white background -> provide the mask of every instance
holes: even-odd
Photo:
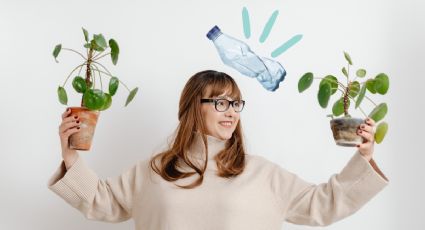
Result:
[[[121,52],[118,66],[113,66],[108,57],[104,60],[111,71],[130,87],[140,87],[139,94],[127,108],[123,108],[127,93],[123,87],[119,89],[111,108],[100,115],[92,150],[80,153],[101,178],[117,175],[137,161],[160,151],[176,127],[179,95],[190,75],[202,70],[213,69],[226,72],[236,79],[247,102],[242,119],[248,149],[251,154],[261,155],[309,181],[317,183],[326,182],[331,174],[339,172],[356,149],[339,147],[333,143],[327,115],[331,111],[321,109],[316,101],[318,82],[314,82],[312,88],[300,95],[297,90],[298,79],[304,72],[313,71],[319,78],[329,73],[341,76],[340,69],[346,64],[341,51],[349,52],[356,68],[366,68],[370,77],[384,71],[389,75],[391,83],[387,96],[371,95],[376,102],[387,102],[390,108],[385,120],[391,125],[385,141],[375,147],[375,160],[391,181],[386,188],[354,215],[323,229],[422,229],[425,216],[423,210],[425,189],[422,184],[424,174],[422,153],[424,105],[422,91],[425,84],[422,66],[425,59],[425,2],[418,0],[368,0],[349,1],[345,0],[227,1],[87,1],[2,1],[0,5],[0,103],[0,178],[1,182],[0,229],[133,229],[133,221],[117,224],[110,224],[86,220],[81,214],[47,189],[47,181],[61,161],[58,128],[65,107],[57,101],[56,90],[74,66],[80,63],[80,57],[71,53],[61,52],[58,65],[51,55],[54,46],[60,42],[65,47],[83,50],[82,25],[91,33],[103,33],[106,38],[114,38],[119,42]],[[204,36],[213,25],[219,25],[223,32],[247,42],[258,54],[268,57],[275,48],[296,34],[305,35],[301,41],[276,59],[284,65],[289,74],[276,92],[267,92],[254,80],[243,76],[221,63],[213,44]],[[265,43],[258,43],[262,28],[274,10],[280,11],[273,29]],[[247,40],[243,35],[241,12],[245,5],[249,10],[253,35]],[[80,100],[68,83],[69,105],[78,106]],[[283,229],[311,229],[285,223]],[[372,108],[365,100],[364,109],[369,112]]]

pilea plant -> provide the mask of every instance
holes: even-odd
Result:
[[[361,68],[357,70],[354,78],[350,76],[350,68],[353,64],[351,57],[347,52],[344,52],[344,56],[348,66],[342,68],[341,72],[345,78],[342,82],[336,77],[332,75],[328,75],[322,78],[316,77],[310,72],[306,73],[299,79],[298,86],[298,91],[301,93],[310,87],[314,79],[319,79],[320,81],[317,97],[319,105],[323,108],[327,108],[331,96],[337,95],[338,97],[332,107],[332,114],[328,115],[334,121],[336,116],[346,119],[352,118],[349,112],[350,107],[354,104],[354,109],[359,109],[364,116],[372,118],[377,124],[375,135],[375,141],[380,144],[388,131],[388,124],[382,120],[385,116],[387,114],[388,108],[386,103],[377,104],[366,95],[368,93],[385,95],[389,88],[389,77],[384,73],[380,73],[373,78],[372,77],[366,78],[366,70]],[[361,105],[365,98],[367,100],[374,105],[374,109],[367,115],[362,108]],[[355,146],[347,144],[346,146]],[[338,95],[337,92],[341,93]]]
[[[63,85],[58,87],[57,91],[59,102],[67,106],[68,98],[67,93],[64,87],[71,76],[73,76],[73,73],[78,70],[78,74],[73,78],[72,85],[75,91],[82,94],[81,106],[89,109],[90,110],[106,110],[111,106],[112,98],[117,91],[120,82],[129,92],[125,105],[126,106],[132,101],[138,91],[137,87],[130,91],[130,89],[107,69],[104,65],[100,63],[100,60],[106,56],[110,56],[113,64],[116,65],[118,61],[119,53],[119,48],[118,44],[114,39],[110,39],[108,43],[102,34],[94,34],[92,40],[89,40],[89,34],[86,29],[82,28],[85,41],[84,45],[85,50],[84,54],[73,49],[65,48],[60,44],[56,45],[53,52],[53,55],[56,61],[59,54],[62,50],[72,52],[82,57],[83,61],[80,65],[76,66],[67,77]],[[104,92],[102,77],[109,77],[109,83],[108,92]],[[81,77],[81,72],[85,67],[85,77]],[[96,81],[100,82],[100,89],[96,88]]]
[[[75,53],[82,57],[83,61],[80,65],[76,66],[67,77],[63,85],[58,87],[57,91],[59,102],[65,105],[69,102],[65,86],[69,78],[78,70],[78,74],[73,78],[72,85],[76,92],[82,94],[81,103],[81,107],[69,107],[71,116],[77,119],[79,132],[73,133],[69,138],[69,146],[71,149],[86,150],[90,149],[92,140],[100,111],[104,111],[110,107],[112,103],[112,97],[116,94],[120,82],[130,92],[124,105],[126,106],[132,101],[138,91],[137,87],[130,91],[128,87],[115,76],[100,62],[102,58],[110,55],[113,65],[117,65],[119,54],[119,48],[118,43],[113,39],[109,39],[108,44],[102,34],[94,34],[90,41],[88,30],[82,28],[85,41],[84,45],[85,51],[82,53],[73,49],[65,48],[60,44],[56,45],[53,51],[53,55],[56,61],[59,54],[62,50]],[[108,92],[104,91],[102,77],[109,77]],[[100,88],[96,88],[96,82],[100,82]],[[80,76],[84,68],[85,77]]]

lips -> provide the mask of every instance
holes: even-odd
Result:
[[[221,124],[219,125],[226,127],[231,127],[233,123],[232,121],[222,121],[218,123]]]

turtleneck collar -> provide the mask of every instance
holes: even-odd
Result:
[[[227,140],[222,140],[218,138],[209,135],[205,135],[206,137],[208,149],[208,160],[213,160],[216,155],[222,150],[225,148],[225,143],[226,145]],[[204,160],[205,158],[205,146],[202,138],[202,134],[199,132],[195,132],[195,139],[189,151],[189,157],[192,157],[200,160]]]

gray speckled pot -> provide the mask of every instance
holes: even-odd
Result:
[[[337,145],[344,146],[352,147],[357,145],[363,143],[363,139],[361,136],[357,135],[357,131],[360,125],[360,124],[364,123],[364,119],[354,118],[349,118],[345,117],[341,118],[331,119],[330,124],[332,130],[334,139]]]

